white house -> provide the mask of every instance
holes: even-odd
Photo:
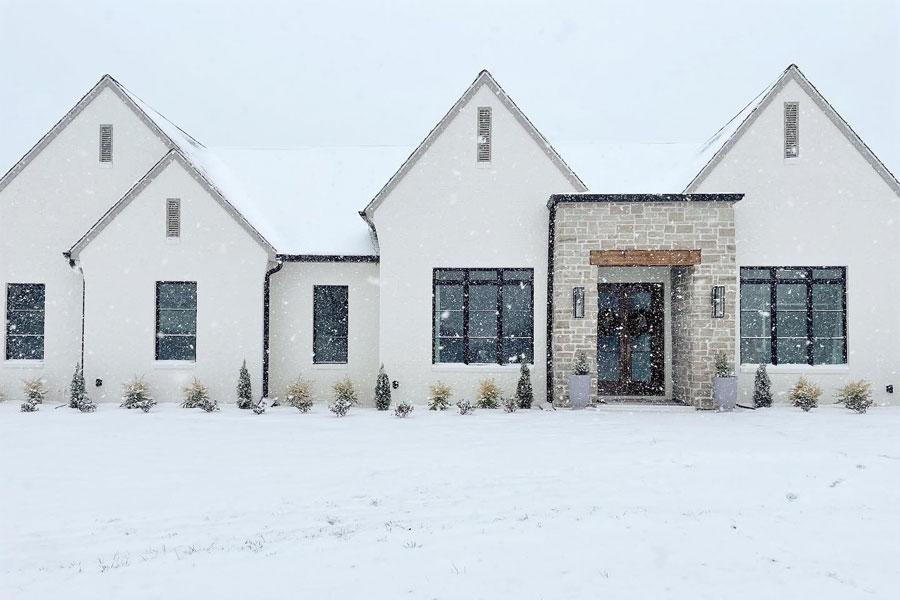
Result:
[[[143,375],[159,401],[177,401],[193,377],[205,383],[221,402],[234,399],[238,369],[245,360],[258,395],[278,396],[300,375],[310,381],[318,398],[329,399],[331,384],[349,377],[369,404],[379,364],[385,365],[399,397],[421,404],[435,381],[449,383],[458,397],[472,397],[480,380],[491,377],[512,394],[522,360],[531,363],[536,396],[560,403],[567,400],[566,381],[579,351],[591,357],[594,399],[708,404],[714,358],[722,351],[737,364],[742,401],[749,402],[756,364],[769,363],[776,392],[783,393],[803,374],[831,392],[851,379],[869,379],[878,402],[891,402],[900,351],[891,341],[900,335],[900,309],[896,303],[898,242],[892,234],[900,214],[900,184],[795,66],[791,66],[701,148],[678,146],[683,156],[641,162],[622,147],[572,147],[562,158],[487,71],[483,71],[409,157],[395,149],[214,150],[195,140],[106,75],[0,180],[0,307],[6,316],[0,393],[14,398],[26,378],[41,377],[56,398],[63,398],[76,363],[83,362],[92,398],[118,402],[122,383]]]

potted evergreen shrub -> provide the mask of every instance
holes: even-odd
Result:
[[[713,385],[713,396],[716,409],[720,411],[730,411],[735,408],[737,397],[737,379],[732,370],[728,360],[727,356],[723,351],[717,354],[715,361],[715,374]]]
[[[591,381],[589,365],[587,356],[584,351],[580,351],[576,354],[573,374],[569,376],[569,402],[572,409],[583,409],[590,403],[591,393]]]

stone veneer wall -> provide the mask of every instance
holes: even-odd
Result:
[[[672,329],[672,374],[674,399],[693,405],[707,407],[711,402],[715,355],[723,351],[731,360],[735,355],[735,334],[738,288],[735,254],[735,231],[733,203],[699,201],[622,202],[577,202],[562,201],[553,208],[553,324],[552,331],[553,371],[552,390],[554,403],[568,402],[568,377],[572,372],[576,353],[582,350],[587,353],[592,369],[593,400],[597,401],[596,382],[596,355],[598,267],[589,264],[590,250],[701,250],[701,265],[673,268],[672,301]],[[726,310],[724,318],[712,319],[711,294],[713,285],[724,285],[726,289]],[[585,287],[585,318],[575,319],[572,310],[572,293],[575,286]]]

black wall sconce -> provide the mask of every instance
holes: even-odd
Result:
[[[713,287],[712,292],[712,318],[724,318],[725,314],[725,286],[718,285]]]
[[[585,287],[573,287],[573,314],[574,318],[584,318],[585,310]]]

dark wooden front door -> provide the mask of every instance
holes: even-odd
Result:
[[[610,283],[598,285],[598,317],[597,352],[598,392],[602,395],[631,396],[658,396],[664,394],[664,330],[663,287],[662,283]]]

